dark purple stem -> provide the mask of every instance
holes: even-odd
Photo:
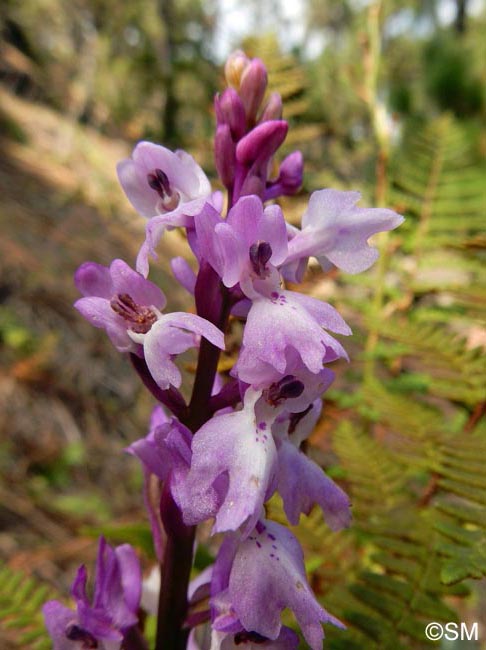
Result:
[[[195,433],[212,415],[210,400],[216,374],[220,350],[203,338],[200,347],[198,362],[191,400],[188,408],[189,412],[188,418],[184,423]],[[231,300],[228,291],[221,282],[219,277],[209,264],[203,260],[196,282],[195,293],[196,306],[198,315],[210,321],[224,333],[226,329],[231,308]]]
[[[161,513],[167,538],[161,570],[161,585],[159,597],[156,650],[183,650],[187,643],[188,630],[184,626],[188,610],[187,593],[193,558],[193,550],[196,528],[185,526],[179,509],[175,503],[168,488],[163,494],[161,506]],[[200,345],[197,369],[190,404],[179,419],[194,433],[212,416],[210,399],[219,360],[220,350],[203,338]],[[203,259],[197,278],[195,292],[197,314],[213,323],[224,332],[227,326],[232,303],[228,290],[224,287],[215,271]]]
[[[161,389],[154,380],[147,366],[145,359],[131,353],[130,358],[133,366],[142,380],[147,389],[151,392],[154,397],[165,406],[177,417],[182,421],[187,413],[187,406],[184,399],[177,389],[172,387],[166,390]]]
[[[161,583],[159,596],[156,646],[156,650],[185,650],[187,642],[188,630],[183,628],[187,613],[187,593],[191,569],[196,527],[188,527],[184,525],[181,512],[175,503],[167,483],[161,501],[161,514],[164,526],[167,532],[167,537],[161,569]]]

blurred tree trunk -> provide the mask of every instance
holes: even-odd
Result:
[[[466,30],[467,6],[469,0],[456,0],[456,14],[454,24],[455,31],[459,34],[463,34]]]
[[[165,144],[171,145],[176,143],[178,138],[177,133],[177,123],[178,101],[175,92],[174,58],[176,45],[176,16],[174,0],[158,0],[159,11],[164,28],[165,35],[162,46],[161,59],[160,63],[161,67],[165,93],[165,102],[161,118],[163,134]]]

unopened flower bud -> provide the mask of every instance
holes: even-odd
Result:
[[[265,195],[265,200],[276,198],[283,195],[291,195],[296,193],[302,185],[303,177],[303,157],[301,151],[295,151],[284,159],[280,166],[279,175],[276,181],[267,184]]]
[[[292,194],[298,191],[302,184],[303,176],[303,154],[299,151],[295,151],[286,157],[282,162],[280,166],[279,181],[282,186],[284,194]]]
[[[216,130],[214,150],[215,150],[215,165],[222,182],[226,187],[230,187],[234,181],[235,165],[235,144],[232,138],[230,128],[227,124],[221,124]]]
[[[288,122],[280,120],[271,120],[258,125],[242,138],[237,145],[236,152],[237,160],[242,164],[249,167],[256,161],[263,164],[271,158],[283,142],[286,136],[288,129]]]
[[[264,122],[270,120],[280,120],[282,117],[282,99],[280,93],[274,91],[270,96],[270,97],[264,108],[261,116],[259,121]]]
[[[244,106],[237,92],[232,88],[227,88],[221,95],[217,95],[215,99],[215,107],[217,122],[218,126],[222,124],[226,124],[230,127],[233,140],[238,141],[245,134],[246,128],[246,118]]]
[[[245,69],[241,77],[239,93],[246,111],[247,121],[250,125],[254,123],[266,90],[267,84],[267,71],[261,59],[255,58],[251,62]]]
[[[245,69],[246,69],[250,62],[249,58],[240,50],[236,50],[227,59],[224,70],[227,84],[237,90],[239,89],[242,75]]]

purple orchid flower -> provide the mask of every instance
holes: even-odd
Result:
[[[186,524],[198,523],[210,516],[216,516],[213,532],[235,530],[246,523],[245,530],[252,530],[260,514],[263,504],[271,491],[275,475],[277,450],[271,432],[271,423],[259,418],[255,413],[255,404],[261,396],[260,392],[248,389],[245,395],[243,410],[215,416],[195,433],[193,440],[191,468],[186,480],[185,495],[178,498]],[[217,508],[211,512],[208,503]]]
[[[180,387],[182,380],[180,371],[172,360],[173,356],[186,351],[192,347],[197,347],[199,343],[198,336],[202,336],[219,349],[224,349],[224,334],[210,322],[200,316],[183,312],[175,312],[168,314],[159,314],[157,320],[147,333],[130,332],[131,339],[143,345],[145,360],[152,376],[158,385],[164,390],[172,386]]]
[[[145,279],[122,260],[116,259],[108,267],[92,262],[85,262],[77,270],[75,276],[75,285],[84,296],[75,303],[76,309],[95,327],[105,329],[110,339],[120,352],[138,352],[140,347],[129,337],[128,331],[143,333],[148,331],[157,319],[157,312],[165,307],[166,299],[162,291],[153,283]]]
[[[288,607],[294,614],[306,640],[312,650],[321,650],[324,635],[321,623],[331,623],[343,629],[343,624],[327,612],[318,604],[306,579],[302,550],[298,541],[288,529],[274,522],[266,520],[259,521],[251,534],[244,540],[236,534],[227,536],[220,550],[213,572],[212,601],[215,606],[213,629],[228,632],[235,632],[230,627],[240,625],[247,631],[270,640],[276,640],[282,631],[281,612]],[[232,603],[223,617],[218,614],[218,602]]]
[[[225,286],[231,287],[239,283],[246,285],[249,279],[268,277],[270,266],[277,267],[287,258],[287,235],[285,222],[280,207],[274,204],[265,208],[257,196],[248,196],[240,199],[230,211],[225,221],[208,203],[195,220],[198,241],[206,259],[221,277]]]
[[[150,371],[154,379],[162,389],[167,389],[170,385],[181,386],[181,374],[172,360],[172,357],[198,345],[198,336],[203,336],[220,349],[224,349],[224,335],[212,324],[199,316],[182,312],[163,314],[158,310],[165,308],[166,301],[165,296],[159,288],[132,269],[123,260],[115,260],[109,268],[92,262],[85,263],[77,270],[75,278],[76,286],[85,296],[76,302],[75,306],[92,325],[106,330],[108,335],[120,352],[133,352],[141,356],[142,351]]]
[[[202,169],[189,154],[181,150],[173,152],[162,146],[144,141],[137,144],[131,157],[118,163],[117,170],[120,183],[129,200],[137,211],[144,217],[150,218],[160,215],[166,217],[166,224],[172,226],[186,225],[185,217],[192,216],[198,213],[211,193],[211,186]]]
[[[278,414],[283,409],[296,413],[303,411],[327,390],[334,380],[334,372],[328,368],[323,368],[316,373],[309,371],[303,362],[297,350],[289,347],[285,350],[286,365],[282,372],[277,371],[273,365],[263,361],[255,355],[251,348],[243,347],[236,363],[230,373],[242,381],[251,385],[254,389],[263,391],[263,396],[266,401],[278,409]],[[322,363],[329,363],[337,358],[334,352],[328,348],[327,354],[322,358]]]
[[[201,211],[206,201],[210,200],[211,188],[209,181],[200,167],[189,154],[181,150],[174,152],[159,145],[144,141],[137,144],[131,158],[121,161],[117,166],[119,180],[126,195],[137,211],[143,216],[149,218],[147,226],[146,239],[140,250],[137,260],[137,270],[146,277],[148,273],[148,255],[156,259],[155,247],[166,229],[181,226],[192,227],[194,216]]]
[[[380,208],[360,208],[355,205],[361,198],[361,193],[352,191],[348,192],[330,189],[325,189],[313,193],[310,198],[308,208],[302,218],[302,231],[289,241],[289,253],[287,263],[311,256],[317,257],[324,270],[328,270],[332,264],[349,273],[356,274],[369,268],[377,259],[378,251],[366,242],[375,233],[391,230],[399,226],[405,219],[390,209]]]
[[[131,444],[126,450],[140,460],[149,472],[153,473],[162,481],[166,481],[171,473],[177,474],[188,470],[191,460],[191,445],[192,435],[190,431],[174,417],[167,417],[160,406],[155,408],[152,416],[150,429],[146,437],[138,440]]]
[[[125,450],[135,456],[142,462],[146,476],[153,475],[157,477],[162,484],[168,481],[169,488],[176,502],[183,509],[184,505],[194,501],[193,486],[188,480],[188,474],[191,466],[192,456],[192,433],[174,417],[167,417],[164,413],[163,417],[157,416],[152,418],[151,426],[146,437],[135,441]],[[195,504],[198,521],[202,521],[210,517],[219,507],[223,499],[217,483],[213,490]],[[157,513],[149,509],[149,514],[153,528],[158,534],[154,535],[158,555],[161,555],[161,547],[163,543],[164,534],[158,532],[160,527],[160,500],[161,492],[159,489],[159,502],[156,506],[158,511]]]
[[[96,647],[100,650],[119,650],[128,630],[138,623],[138,611],[141,595],[141,570],[136,554],[130,545],[126,544],[113,548],[102,538],[100,539],[97,560],[93,600],[91,604],[86,594],[87,572],[83,565],[79,568],[71,589],[71,593],[76,602],[76,613],[55,600],[45,603],[43,610],[46,626],[53,641],[55,650],[83,650]]]
[[[286,372],[288,349],[293,350],[299,355],[304,366],[312,373],[321,373],[324,361],[341,357],[347,358],[347,354],[341,344],[322,328],[347,336],[352,332],[337,311],[330,305],[301,294],[266,285],[262,282],[252,284],[262,293],[256,291],[252,297],[253,302],[249,312],[243,336],[244,355],[238,360],[237,367],[238,378],[247,383],[259,383],[258,374],[253,374],[256,367],[254,358],[272,367],[283,376]]]
[[[176,419],[172,417],[150,429],[148,434],[145,438],[135,441],[125,450],[137,457],[142,463],[146,472],[154,475],[163,483],[168,481],[170,490],[177,495],[181,492],[184,494],[186,479],[190,467],[192,454],[191,449],[192,433]]]

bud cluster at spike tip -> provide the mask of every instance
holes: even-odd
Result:
[[[359,192],[325,189],[312,193],[299,228],[286,222],[281,206],[265,202],[297,192],[303,183],[303,156],[298,150],[281,159],[278,152],[288,133],[280,94],[268,92],[267,72],[263,62],[238,51],[229,57],[224,70],[228,87],[215,98],[216,124],[214,146],[216,169],[229,197],[225,214],[220,192],[214,192],[202,169],[189,154],[148,142],[138,142],[131,157],[118,164],[119,181],[131,205],[147,220],[146,233],[134,269],[121,259],[108,266],[86,261],[76,272],[75,283],[82,295],[75,307],[93,326],[103,329],[120,353],[128,353],[145,384],[162,404],[155,408],[147,436],[131,443],[126,450],[141,462],[145,479],[144,495],[158,558],[163,558],[167,538],[175,531],[212,520],[212,532],[224,535],[215,563],[187,588],[188,649],[201,650],[268,648],[296,650],[299,636],[281,623],[282,610],[291,611],[310,649],[321,650],[325,623],[344,626],[318,603],[306,578],[302,548],[289,529],[266,518],[265,503],[278,492],[290,525],[297,525],[301,516],[319,506],[328,526],[335,531],[351,524],[350,498],[301,448],[321,416],[322,396],[335,378],[329,364],[349,356],[335,335],[348,336],[351,330],[333,306],[285,287],[285,281],[301,283],[311,256],[327,269],[333,265],[349,274],[365,271],[379,255],[367,241],[373,234],[396,228],[404,219],[390,209],[358,207]],[[43,613],[56,650],[131,648],[126,631],[136,624],[140,595],[140,572],[133,552],[127,545],[113,549],[101,541],[93,604],[85,596],[86,571],[81,569],[71,591],[78,607],[75,613],[56,602],[46,603]],[[165,294],[147,276],[165,229],[182,228],[195,258],[190,263],[179,256],[170,261],[175,280],[194,298],[196,313],[167,312]],[[230,313],[244,322],[238,357],[226,378],[216,373],[219,350],[223,349]],[[183,380],[177,356],[190,348],[201,348],[195,389],[189,406],[178,390]]]

